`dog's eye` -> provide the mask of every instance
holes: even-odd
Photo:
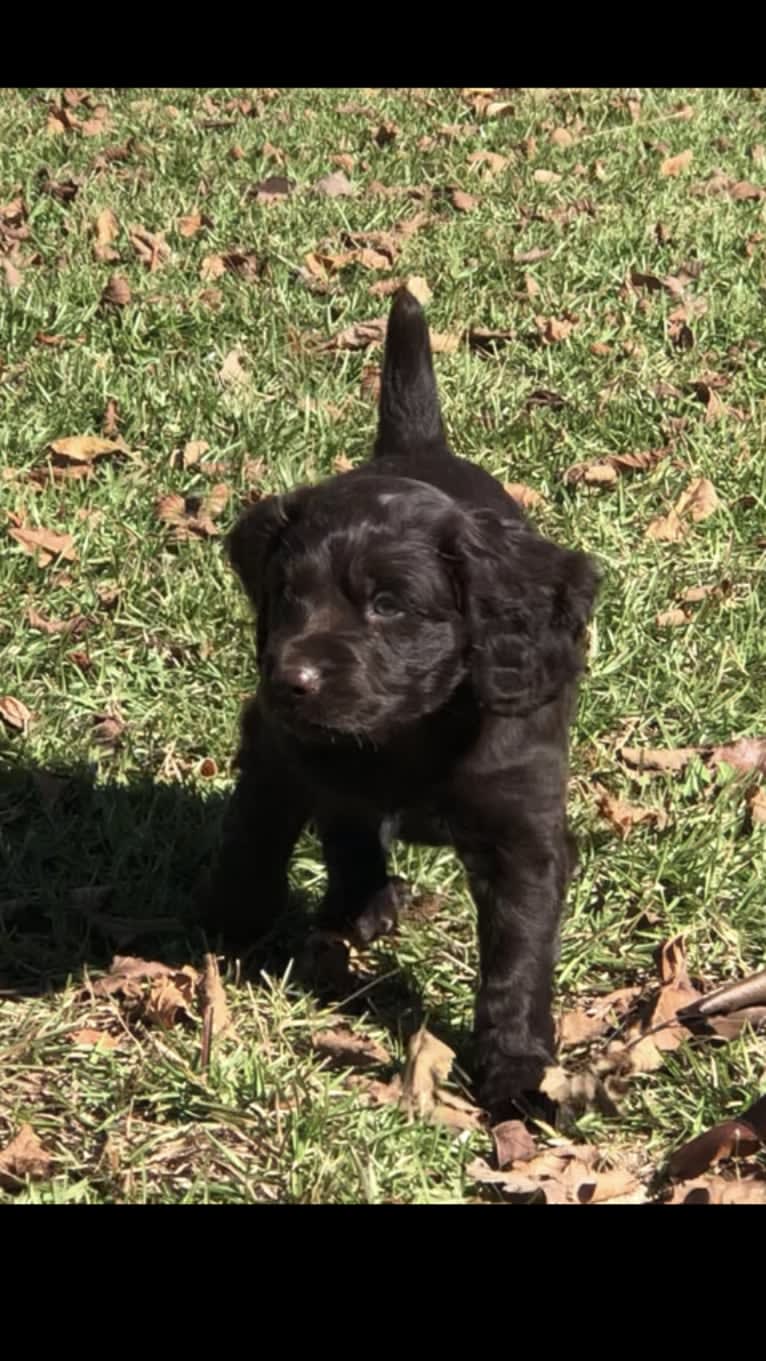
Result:
[[[390,592],[383,591],[376,594],[372,599],[370,605],[370,610],[373,615],[380,617],[391,617],[401,613],[401,607],[396,597]]]

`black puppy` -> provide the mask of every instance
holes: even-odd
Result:
[[[262,683],[243,716],[238,783],[232,801],[207,924],[230,938],[251,941],[268,930],[285,903],[289,856],[306,823],[316,825],[329,869],[323,919],[367,941],[395,926],[401,884],[387,875],[386,852],[391,837],[431,844],[453,843],[466,868],[478,912],[480,975],[475,1021],[478,1098],[498,1115],[518,1096],[535,1090],[553,1051],[551,996],[559,921],[572,859],[565,810],[569,727],[584,635],[598,580],[590,558],[543,540],[494,477],[450,452],[442,424],[425,317],[416,299],[403,290],[394,299],[388,325],[376,445],[369,464],[319,485],[263,500],[244,513],[228,539],[232,562],[257,610],[257,648]]]

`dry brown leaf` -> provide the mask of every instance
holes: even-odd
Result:
[[[144,996],[141,1010],[142,1018],[151,1024],[156,1024],[165,1029],[170,1029],[183,1022],[189,1022],[194,1019],[192,1007],[198,979],[196,971],[190,966],[182,966],[181,969],[170,972],[165,976],[157,977],[151,981],[148,991],[148,995]]]
[[[357,322],[350,325],[334,335],[320,342],[317,347],[321,351],[360,350],[382,343],[385,337],[387,319],[383,318],[370,321]]]
[[[102,748],[113,750],[119,745],[126,726],[124,720],[118,715],[110,713],[97,713],[92,716],[92,725],[90,735],[91,741]]]
[[[732,743],[719,746],[713,749],[710,758],[714,765],[725,763],[741,773],[757,772],[766,775],[766,738],[754,737],[744,737]]]
[[[537,1155],[537,1148],[534,1138],[521,1120],[513,1119],[499,1123],[491,1129],[498,1169],[502,1169],[516,1162],[527,1162]]]
[[[210,447],[206,440],[193,440],[187,442],[184,446],[180,456],[180,462],[182,467],[187,468],[197,464],[202,456],[207,453]]]
[[[747,806],[751,824],[758,825],[766,825],[766,787],[759,785],[748,797]]]
[[[429,1116],[430,1122],[443,1125],[453,1129],[474,1130],[484,1127],[486,1120],[484,1112],[475,1105],[451,1091],[442,1088],[439,1092],[439,1098]]]
[[[468,158],[468,166],[483,168],[489,176],[494,176],[502,171],[508,165],[508,158],[492,151],[480,150],[470,154]]]
[[[693,159],[693,150],[685,150],[677,155],[664,159],[660,166],[660,175],[664,177],[676,177],[690,166]]]
[[[248,382],[248,375],[242,365],[243,351],[236,349],[229,352],[224,359],[219,372],[219,378],[223,385],[230,388],[240,388]]]
[[[534,321],[543,344],[557,343],[567,340],[577,323],[577,318],[562,318],[537,316]]]
[[[125,447],[122,442],[97,436],[84,435],[58,439],[50,442],[48,448],[58,458],[66,462],[78,464],[90,464],[100,459],[125,453]]]
[[[102,304],[123,307],[130,303],[132,296],[129,285],[125,279],[116,275],[110,277],[101,295]]]
[[[288,197],[295,187],[295,182],[285,176],[278,175],[267,177],[261,181],[250,186],[247,192],[246,197],[260,203],[270,203],[283,200]]]
[[[667,515],[653,519],[647,528],[647,536],[657,541],[676,542],[683,538],[688,531],[688,520],[697,523],[711,516],[720,504],[712,483],[706,477],[693,480],[681,495],[676,504]]]
[[[381,370],[379,365],[366,365],[362,370],[360,385],[360,392],[363,397],[375,403],[379,400],[381,385]]]
[[[140,261],[152,272],[156,271],[170,256],[170,249],[165,240],[163,233],[154,233],[139,225],[134,225],[128,228],[128,236],[131,244]]]
[[[108,438],[113,439],[118,436],[118,429],[120,421],[119,406],[115,399],[109,398],[107,402],[102,420],[102,428],[104,436]]]
[[[199,212],[183,215],[178,219],[177,228],[180,235],[187,239],[194,237],[202,228],[210,226],[210,220],[206,215]]]
[[[545,185],[559,183],[562,177],[560,173],[548,169],[540,168],[533,171],[533,178],[537,183]]]
[[[708,1176],[681,1182],[674,1187],[672,1197],[665,1203],[672,1204],[766,1204],[766,1179],[756,1174],[755,1176],[739,1177]]]
[[[342,169],[321,177],[313,186],[313,192],[331,198],[354,195],[354,188]],[[350,165],[345,166],[350,170],[353,166],[353,161]]]
[[[524,251],[516,252],[513,257],[515,263],[520,265],[536,263],[550,256],[551,252],[551,248],[533,247]]]
[[[374,142],[381,148],[391,144],[397,137],[399,130],[396,124],[391,121],[386,120],[379,125],[374,135]]]
[[[515,501],[526,509],[533,509],[544,504],[544,497],[542,493],[521,483],[508,482],[503,484],[505,492]]]
[[[640,993],[640,987],[633,985],[614,990],[605,996],[594,999],[585,1010],[578,1008],[565,1012],[559,1018],[557,1030],[559,1046],[563,1048],[574,1047],[606,1034],[611,1029],[632,1009]]]
[[[65,620],[49,619],[30,606],[26,613],[26,620],[31,627],[47,635],[71,635],[76,638],[86,631],[92,621],[82,614],[76,614]]]
[[[541,1197],[548,1204],[592,1204],[625,1197],[636,1197],[640,1189],[638,1180],[631,1172],[621,1169],[594,1170],[601,1157],[595,1147],[586,1145],[552,1147],[526,1161],[517,1160],[505,1171],[493,1171],[479,1158],[466,1167],[467,1173],[479,1182],[499,1185],[510,1195]]]
[[[698,1177],[715,1163],[733,1157],[747,1157],[758,1151],[766,1141],[766,1097],[762,1097],[743,1113],[741,1118],[724,1121],[685,1144],[672,1155],[667,1168],[672,1177],[686,1180]]]
[[[472,211],[478,204],[480,200],[473,195],[457,188],[452,188],[449,192],[450,200],[454,208],[461,213],[466,213]]]
[[[215,955],[207,952],[204,956],[204,969],[198,985],[199,998],[203,1013],[203,1022],[207,1022],[210,1038],[224,1034],[232,1030],[232,1022]]]
[[[679,934],[663,943],[660,950],[660,968],[661,988],[649,1020],[649,1028],[675,1020],[678,1011],[698,1001],[700,995],[690,982],[687,969],[683,934]],[[674,1026],[659,1031],[651,1037],[655,1045],[662,1050],[674,1050],[680,1045],[688,1033],[682,1027]]]
[[[438,1101],[440,1084],[448,1080],[455,1054],[451,1049],[422,1027],[411,1038],[408,1045],[408,1056],[403,1079],[402,1104],[409,1113],[423,1118],[431,1113]]]
[[[611,794],[605,790],[600,790],[597,804],[599,813],[619,835],[620,839],[625,840],[636,825],[648,823],[660,829],[666,825],[667,817],[663,810],[637,806]]]
[[[9,695],[0,697],[0,718],[9,728],[26,734],[29,723],[33,715],[27,706],[21,701]]]
[[[405,286],[408,292],[413,296],[424,306],[428,304],[432,297],[432,292],[426,280],[423,276],[413,275],[407,278]]]
[[[0,268],[2,268],[8,288],[15,289],[19,287],[22,281],[22,274],[20,270],[14,262],[9,256],[0,256]]]
[[[111,208],[105,208],[97,216],[94,229],[95,237],[93,252],[96,259],[105,262],[113,261],[119,259],[119,252],[114,249],[112,244],[116,239],[119,233],[119,224],[115,214]]]
[[[568,128],[562,127],[557,127],[550,133],[550,139],[553,144],[559,147],[569,147],[575,142],[575,136]]]
[[[655,622],[657,626],[662,628],[669,627],[679,627],[685,625],[689,620],[690,616],[685,610],[681,608],[674,607],[667,610],[658,612],[655,617]]]
[[[691,747],[675,749],[637,749],[622,747],[619,751],[620,758],[627,764],[639,770],[670,772],[678,772],[684,769],[692,759],[700,753],[698,747]]]
[[[30,556],[34,556],[38,566],[45,567],[55,559],[72,562],[78,559],[71,534],[63,534],[43,528],[11,527],[8,532]]]
[[[51,1155],[46,1152],[38,1136],[29,1125],[25,1123],[11,1141],[0,1153],[0,1188],[12,1192],[22,1189],[27,1179],[35,1181],[45,1179],[50,1176],[53,1163]]]
[[[214,537],[219,533],[212,520],[224,509],[229,497],[229,488],[224,484],[216,484],[207,496],[183,496],[175,493],[159,497],[155,503],[155,512],[159,520],[168,526],[172,541],[179,542],[189,539]]]
[[[68,1033],[67,1037],[70,1042],[79,1046],[98,1048],[106,1050],[116,1048],[120,1043],[120,1037],[98,1029],[86,1027]]]
[[[312,1038],[312,1045],[322,1058],[328,1059],[331,1068],[367,1068],[391,1063],[391,1054],[370,1035],[356,1033],[346,1024],[333,1029],[316,1032]]]
[[[460,343],[460,336],[452,333],[443,333],[430,330],[429,333],[432,352],[436,354],[442,353],[447,354],[455,353],[459,347]]]
[[[515,338],[515,333],[512,329],[504,328],[490,328],[471,325],[468,330],[465,338],[470,348],[482,352],[494,352],[497,347],[511,341]]]

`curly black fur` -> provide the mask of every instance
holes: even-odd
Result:
[[[404,290],[394,300],[388,327],[377,441],[369,464],[318,486],[263,500],[244,513],[229,538],[230,557],[256,609],[260,688],[244,712],[239,769],[209,922],[230,937],[253,939],[268,929],[285,901],[289,857],[307,821],[319,828],[329,873],[324,919],[349,926],[365,941],[395,925],[398,886],[386,873],[388,837],[453,844],[465,865],[478,910],[480,973],[475,1022],[479,1098],[495,1114],[537,1084],[553,1050],[551,991],[559,922],[571,860],[565,808],[569,725],[582,656],[582,637],[598,588],[592,560],[542,539],[495,478],[449,451],[441,419],[425,318],[419,304]]]

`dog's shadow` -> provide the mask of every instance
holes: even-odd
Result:
[[[106,970],[115,954],[137,955],[170,964],[199,963],[204,952],[221,944],[208,938],[195,921],[195,901],[218,845],[227,795],[186,785],[141,779],[126,783],[97,781],[90,767],[45,769],[4,759],[0,769],[0,1000],[50,994],[81,978],[85,970]],[[350,965],[347,945],[317,932],[312,903],[302,894],[293,893],[289,911],[239,965],[239,976],[255,984],[287,975],[291,987],[305,990],[349,1021],[367,1013],[401,1043],[423,1022],[423,1007],[416,982],[405,964],[396,960],[395,944],[366,953],[362,972]],[[466,1034],[451,1027],[446,1011],[429,1009],[428,1026],[457,1051],[459,1063],[467,1061]]]

